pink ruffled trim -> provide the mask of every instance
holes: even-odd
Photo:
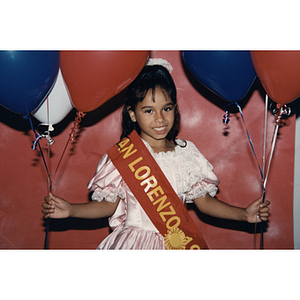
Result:
[[[165,250],[164,238],[159,232],[146,231],[142,229],[140,230],[136,228],[130,228],[120,226],[114,230],[107,238],[105,238],[97,248],[99,250],[160,250]]]

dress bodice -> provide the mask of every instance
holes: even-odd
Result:
[[[144,246],[135,245],[142,237],[147,239],[149,247],[153,247],[153,241],[151,239],[158,239],[158,248],[164,248],[162,237],[141,206],[109,158],[106,153],[99,161],[95,176],[91,179],[88,185],[88,189],[93,191],[92,199],[98,201],[106,201],[115,202],[118,196],[121,200],[113,216],[109,218],[109,225],[115,231],[110,235],[98,246],[102,249],[118,249],[142,247],[144,250]],[[211,196],[215,196],[217,189],[218,179],[214,172],[212,166],[200,152],[192,142],[187,141],[184,147],[185,141],[178,140],[178,144],[173,151],[166,152],[154,153],[148,143],[144,141],[145,145],[153,156],[182,202],[190,202],[197,197],[204,196],[208,192]],[[141,245],[141,241],[137,244]]]

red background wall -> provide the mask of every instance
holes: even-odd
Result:
[[[182,63],[179,51],[152,51],[150,56],[165,58],[171,63],[174,69],[172,74],[178,90],[178,100],[182,118],[180,137],[188,140],[192,140],[209,161],[214,165],[214,169],[220,180],[218,198],[233,205],[246,206],[261,195],[259,171],[248,141],[241,117],[237,114],[232,114],[227,129],[222,122],[223,112],[222,107],[226,103],[205,88],[194,79]],[[27,121],[20,116],[0,107],[0,159],[1,163],[0,174],[0,249],[42,249],[44,244],[45,226],[41,211],[41,205],[47,193],[47,179],[44,166],[38,151],[30,150],[34,138]],[[72,202],[89,202],[89,194],[86,188],[88,180],[93,176],[99,159],[113,143],[118,140],[120,133],[120,114],[124,96],[123,92],[93,112],[89,113],[84,117],[77,140],[69,145],[54,180],[53,193]],[[293,182],[295,117],[287,119],[286,125],[280,129],[266,191],[266,198],[271,201],[271,214],[264,236],[264,249],[293,249]],[[50,224],[49,249],[95,249],[102,239],[110,233],[106,220],[86,220],[69,219],[65,220],[51,220]],[[211,249],[254,249],[254,226],[238,222],[218,220],[202,215],[191,208],[190,212],[203,234]],[[248,128],[260,163],[262,163],[264,111],[264,92],[257,80],[246,98],[240,101]],[[52,136],[55,142],[51,147],[49,166],[53,174],[69,135],[75,115],[74,110],[66,119],[56,126]],[[269,113],[268,130],[268,141],[267,145],[269,150],[274,126],[274,117]],[[45,140],[41,144],[46,148]],[[259,233],[255,236],[259,241]]]

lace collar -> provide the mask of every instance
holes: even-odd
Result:
[[[174,149],[166,152],[163,151],[158,153],[155,153],[149,143],[143,139],[142,140],[150,152],[155,158],[164,157],[172,157],[176,155],[182,148],[183,147],[180,147],[184,145],[184,141],[179,139],[176,139],[177,144]]]

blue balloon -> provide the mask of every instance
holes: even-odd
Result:
[[[59,51],[0,51],[0,104],[12,111],[23,115],[28,114],[37,108],[39,105],[45,98],[51,89],[57,76],[59,68]]]
[[[227,101],[233,102],[238,101],[245,97],[245,96],[251,87],[256,77],[256,73],[254,69],[250,55],[250,51],[182,51],[183,60],[193,75],[205,86],[210,90]]]

